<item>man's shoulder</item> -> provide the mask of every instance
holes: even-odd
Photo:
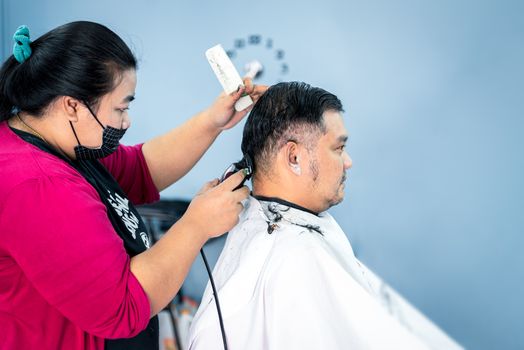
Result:
[[[245,209],[240,216],[239,223],[229,232],[225,248],[222,253],[224,259],[228,261],[233,257],[240,262],[251,261],[256,256],[263,257],[266,262],[271,265],[278,265],[295,255],[297,259],[304,255],[314,259],[323,259],[329,256],[333,244],[347,244],[347,239],[336,222],[331,215],[325,213],[320,217],[311,218],[308,221],[308,216],[284,216],[278,220],[268,218],[259,201],[251,196],[244,204]]]

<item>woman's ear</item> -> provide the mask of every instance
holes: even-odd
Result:
[[[82,112],[84,105],[77,99],[73,98],[69,96],[60,96],[57,102],[58,106],[68,120],[72,122],[77,122],[79,118],[79,112]]]

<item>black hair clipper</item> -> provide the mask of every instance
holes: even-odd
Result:
[[[233,190],[236,190],[240,188],[244,185],[245,181],[251,178],[253,173],[253,163],[251,158],[248,154],[244,154],[244,157],[238,162],[231,164],[224,172],[219,181],[222,182],[230,176],[239,171],[243,169],[247,169],[247,173],[242,182]]]

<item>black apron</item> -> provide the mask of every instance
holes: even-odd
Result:
[[[65,161],[75,168],[96,190],[107,209],[108,217],[117,234],[122,238],[126,252],[132,257],[148,249],[150,245],[150,239],[145,225],[134,205],[128,200],[126,195],[117,182],[105,167],[97,160],[71,160],[63,156],[41,139],[29,133],[17,129],[11,128],[18,136],[42,150],[55,156]],[[158,317],[154,316],[150,321],[146,329],[133,338],[123,339],[105,339],[105,350],[159,350],[159,330]]]

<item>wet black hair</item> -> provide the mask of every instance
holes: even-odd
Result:
[[[12,55],[5,61],[0,69],[0,121],[8,120],[16,111],[23,111],[36,116],[42,116],[48,106],[59,96],[70,96],[80,101],[84,101],[96,109],[100,98],[111,91],[117,86],[122,75],[127,70],[136,69],[137,61],[130,49],[119,36],[109,29],[101,24],[85,21],[77,21],[60,26],[46,33],[31,43],[32,54],[25,62],[19,63]]]
[[[319,137],[313,138],[310,136],[325,134],[325,127],[323,117],[323,113],[329,110],[343,112],[342,102],[335,95],[323,89],[301,82],[282,82],[270,87],[261,97],[253,108],[245,124],[241,147],[242,153],[250,156],[254,164],[254,173],[268,170],[273,156],[289,141],[303,142],[314,147]]]

